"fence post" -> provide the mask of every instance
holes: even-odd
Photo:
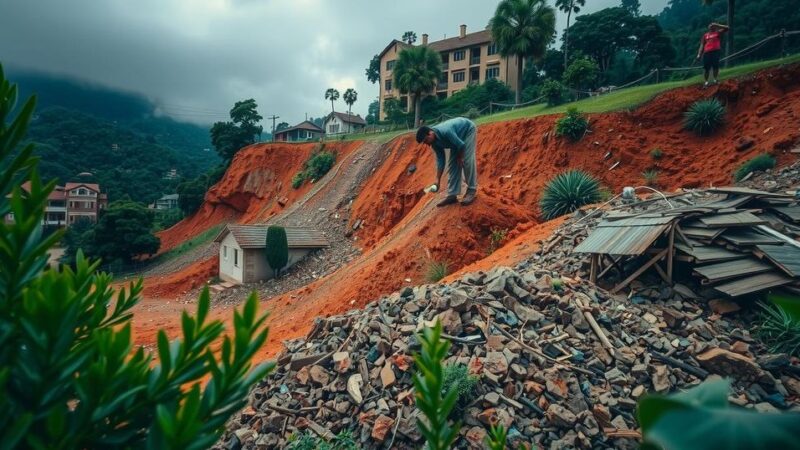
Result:
[[[781,41],[781,59],[785,58],[786,56],[786,32],[785,28],[783,29],[782,29],[780,33]]]
[[[490,115],[493,114],[493,104],[491,101],[489,106],[490,110]]]
[[[660,83],[660,70],[657,68],[655,69],[656,73],[656,84]]]

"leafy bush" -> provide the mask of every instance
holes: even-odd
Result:
[[[728,449],[764,449],[797,448],[796,430],[800,421],[800,413],[759,413],[741,408],[731,407],[728,400],[730,380],[715,380],[705,382],[689,390],[668,396],[656,395],[647,395],[638,402],[637,418],[642,430],[642,449],[697,450]]]
[[[508,234],[508,229],[502,228],[492,228],[490,236],[490,243],[489,248],[487,253],[490,254],[497,250],[502,244],[502,243],[506,238]]]
[[[480,113],[478,109],[473,107],[472,107],[464,114],[464,118],[465,117],[472,120],[476,119],[480,117]]]
[[[771,303],[758,303],[761,310],[759,324],[756,328],[756,334],[770,349],[774,353],[786,353],[800,357],[800,306],[800,300],[796,298],[791,298],[771,296]]]
[[[302,172],[297,172],[293,177],[291,182],[293,189],[297,189],[301,187],[305,180],[305,176],[304,172],[300,171]]]
[[[280,276],[280,272],[286,265],[288,261],[289,252],[287,236],[284,228],[279,226],[268,226],[266,236],[266,245],[265,250],[267,262],[272,269],[276,278]]]
[[[298,189],[307,180],[319,180],[332,168],[335,162],[335,154],[324,150],[324,145],[320,145],[313,153],[304,165],[304,170],[295,174],[292,180],[292,187]]]
[[[548,106],[555,106],[560,104],[564,101],[565,93],[565,88],[561,83],[555,80],[549,79],[542,83],[540,90],[540,95],[545,96]]]
[[[763,171],[774,168],[776,164],[775,158],[767,153],[763,153],[754,157],[743,164],[735,171],[733,176],[735,181],[739,181],[746,177],[749,173]]]
[[[596,62],[589,58],[583,56],[572,61],[564,72],[562,80],[566,85],[576,89],[590,89],[594,87],[598,79],[600,70]]]
[[[600,201],[599,182],[585,171],[571,170],[556,176],[546,185],[540,203],[540,208],[545,219],[549,220],[574,211],[584,205]]]
[[[416,422],[418,428],[427,441],[427,449],[432,450],[449,450],[459,431],[462,423],[458,422],[451,426],[447,421],[456,403],[458,393],[456,389],[452,389],[443,394],[444,375],[443,370],[443,361],[448,352],[450,343],[441,339],[442,329],[441,321],[437,321],[433,328],[424,328],[422,335],[416,336],[421,345],[421,352],[414,355],[415,365],[417,370],[413,377],[416,405],[425,417],[425,421],[418,418]]]
[[[458,396],[458,400],[450,416],[461,414],[468,405],[474,400],[477,386],[478,378],[469,374],[469,370],[467,366],[463,364],[446,364],[443,370],[443,381],[442,385],[443,395],[453,389],[457,390]]]
[[[431,283],[437,283],[446,276],[447,276],[449,268],[446,261],[430,261],[427,271],[426,276],[427,281]]]
[[[684,116],[684,128],[692,131],[702,136],[710,134],[721,127],[724,123],[725,119],[726,109],[719,100],[712,98],[713,99],[700,100],[691,105]]]
[[[564,287],[563,280],[559,278],[553,278],[551,281],[551,287],[554,291],[558,292],[562,292]]]
[[[49,251],[61,236],[60,232],[39,240],[47,198],[56,183],[42,184],[31,144],[16,150],[23,138],[35,105],[32,99],[24,104],[9,125],[6,120],[16,103],[16,87],[6,82],[0,67],[0,217],[13,212],[15,223],[0,223],[0,332],[0,441],[5,448],[135,448],[198,449],[212,446],[219,438],[229,417],[245,404],[249,388],[271,371],[275,364],[263,364],[251,370],[251,359],[267,340],[266,315],[258,314],[258,297],[252,294],[241,311],[235,311],[233,336],[224,336],[224,323],[208,319],[210,301],[207,289],[199,297],[197,315],[182,314],[183,338],[169,342],[164,330],[157,332],[158,364],[150,353],[132,343],[131,311],[141,298],[142,280],[114,293],[109,275],[95,272],[100,262],[90,262],[78,251],[74,269],[45,270]],[[31,189],[24,195],[19,186],[28,181]],[[219,343],[219,356],[210,350]],[[209,381],[201,388],[203,378]]]
[[[578,141],[584,136],[588,128],[588,122],[584,115],[582,115],[578,109],[570,106],[567,110],[566,115],[556,121],[556,135],[569,137],[573,141]]]
[[[286,447],[287,450],[358,450],[359,448],[352,433],[348,430],[345,430],[333,437],[330,442],[326,441],[320,437],[308,431],[304,433],[291,435],[288,440],[289,444]]]
[[[654,169],[649,169],[641,173],[646,186],[656,186],[658,179],[659,175],[659,171]]]
[[[663,153],[662,149],[657,147],[658,148],[653,148],[650,152],[650,156],[655,160],[659,160],[663,157]]]

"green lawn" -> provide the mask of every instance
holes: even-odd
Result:
[[[175,258],[197,247],[208,243],[215,238],[222,228],[222,224],[210,228],[204,232],[187,241],[183,242],[179,245],[153,259],[153,263],[162,263]]]
[[[622,89],[609,94],[568,103],[553,107],[549,107],[545,104],[537,104],[513,110],[480,117],[476,122],[482,124],[513,120],[543,115],[563,113],[568,107],[575,107],[583,112],[596,113],[634,108],[648,101],[657,95],[665,91],[702,82],[702,74],[698,69],[698,75],[684,80],[665,82]],[[720,79],[729,79],[781,64],[786,64],[800,61],[800,53],[781,59],[775,59],[740,65],[727,69],[723,69],[720,74]],[[366,140],[384,143],[396,137],[410,131],[393,131],[390,132],[365,135],[361,134],[347,135],[344,140]]]

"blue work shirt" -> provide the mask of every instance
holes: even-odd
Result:
[[[443,171],[445,166],[446,159],[444,150],[448,147],[452,151],[462,152],[465,147],[464,140],[469,133],[474,131],[475,125],[471,120],[461,117],[457,117],[443,122],[430,128],[434,131],[436,138],[431,147],[435,153],[437,162],[437,169]]]

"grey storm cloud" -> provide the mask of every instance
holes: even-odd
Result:
[[[432,41],[457,34],[459,24],[467,24],[469,32],[485,28],[497,2],[482,0],[430,0],[383,1],[347,0],[0,0],[0,62],[40,71],[73,77],[109,87],[143,94],[159,105],[162,112],[179,120],[206,123],[224,119],[235,100],[255,98],[263,116],[275,114],[291,124],[304,120],[306,114],[317,117],[328,113],[331,104],[323,98],[328,86],[341,90],[354,87],[360,95],[352,110],[365,116],[369,102],[377,97],[378,87],[365,79],[365,69],[371,57],[406,30],[429,34]],[[667,0],[642,0],[643,13],[655,14],[665,7]],[[618,4],[618,0],[587,0],[587,13]],[[565,16],[558,14],[558,30],[565,26]],[[340,100],[336,108],[342,110],[347,106]]]

